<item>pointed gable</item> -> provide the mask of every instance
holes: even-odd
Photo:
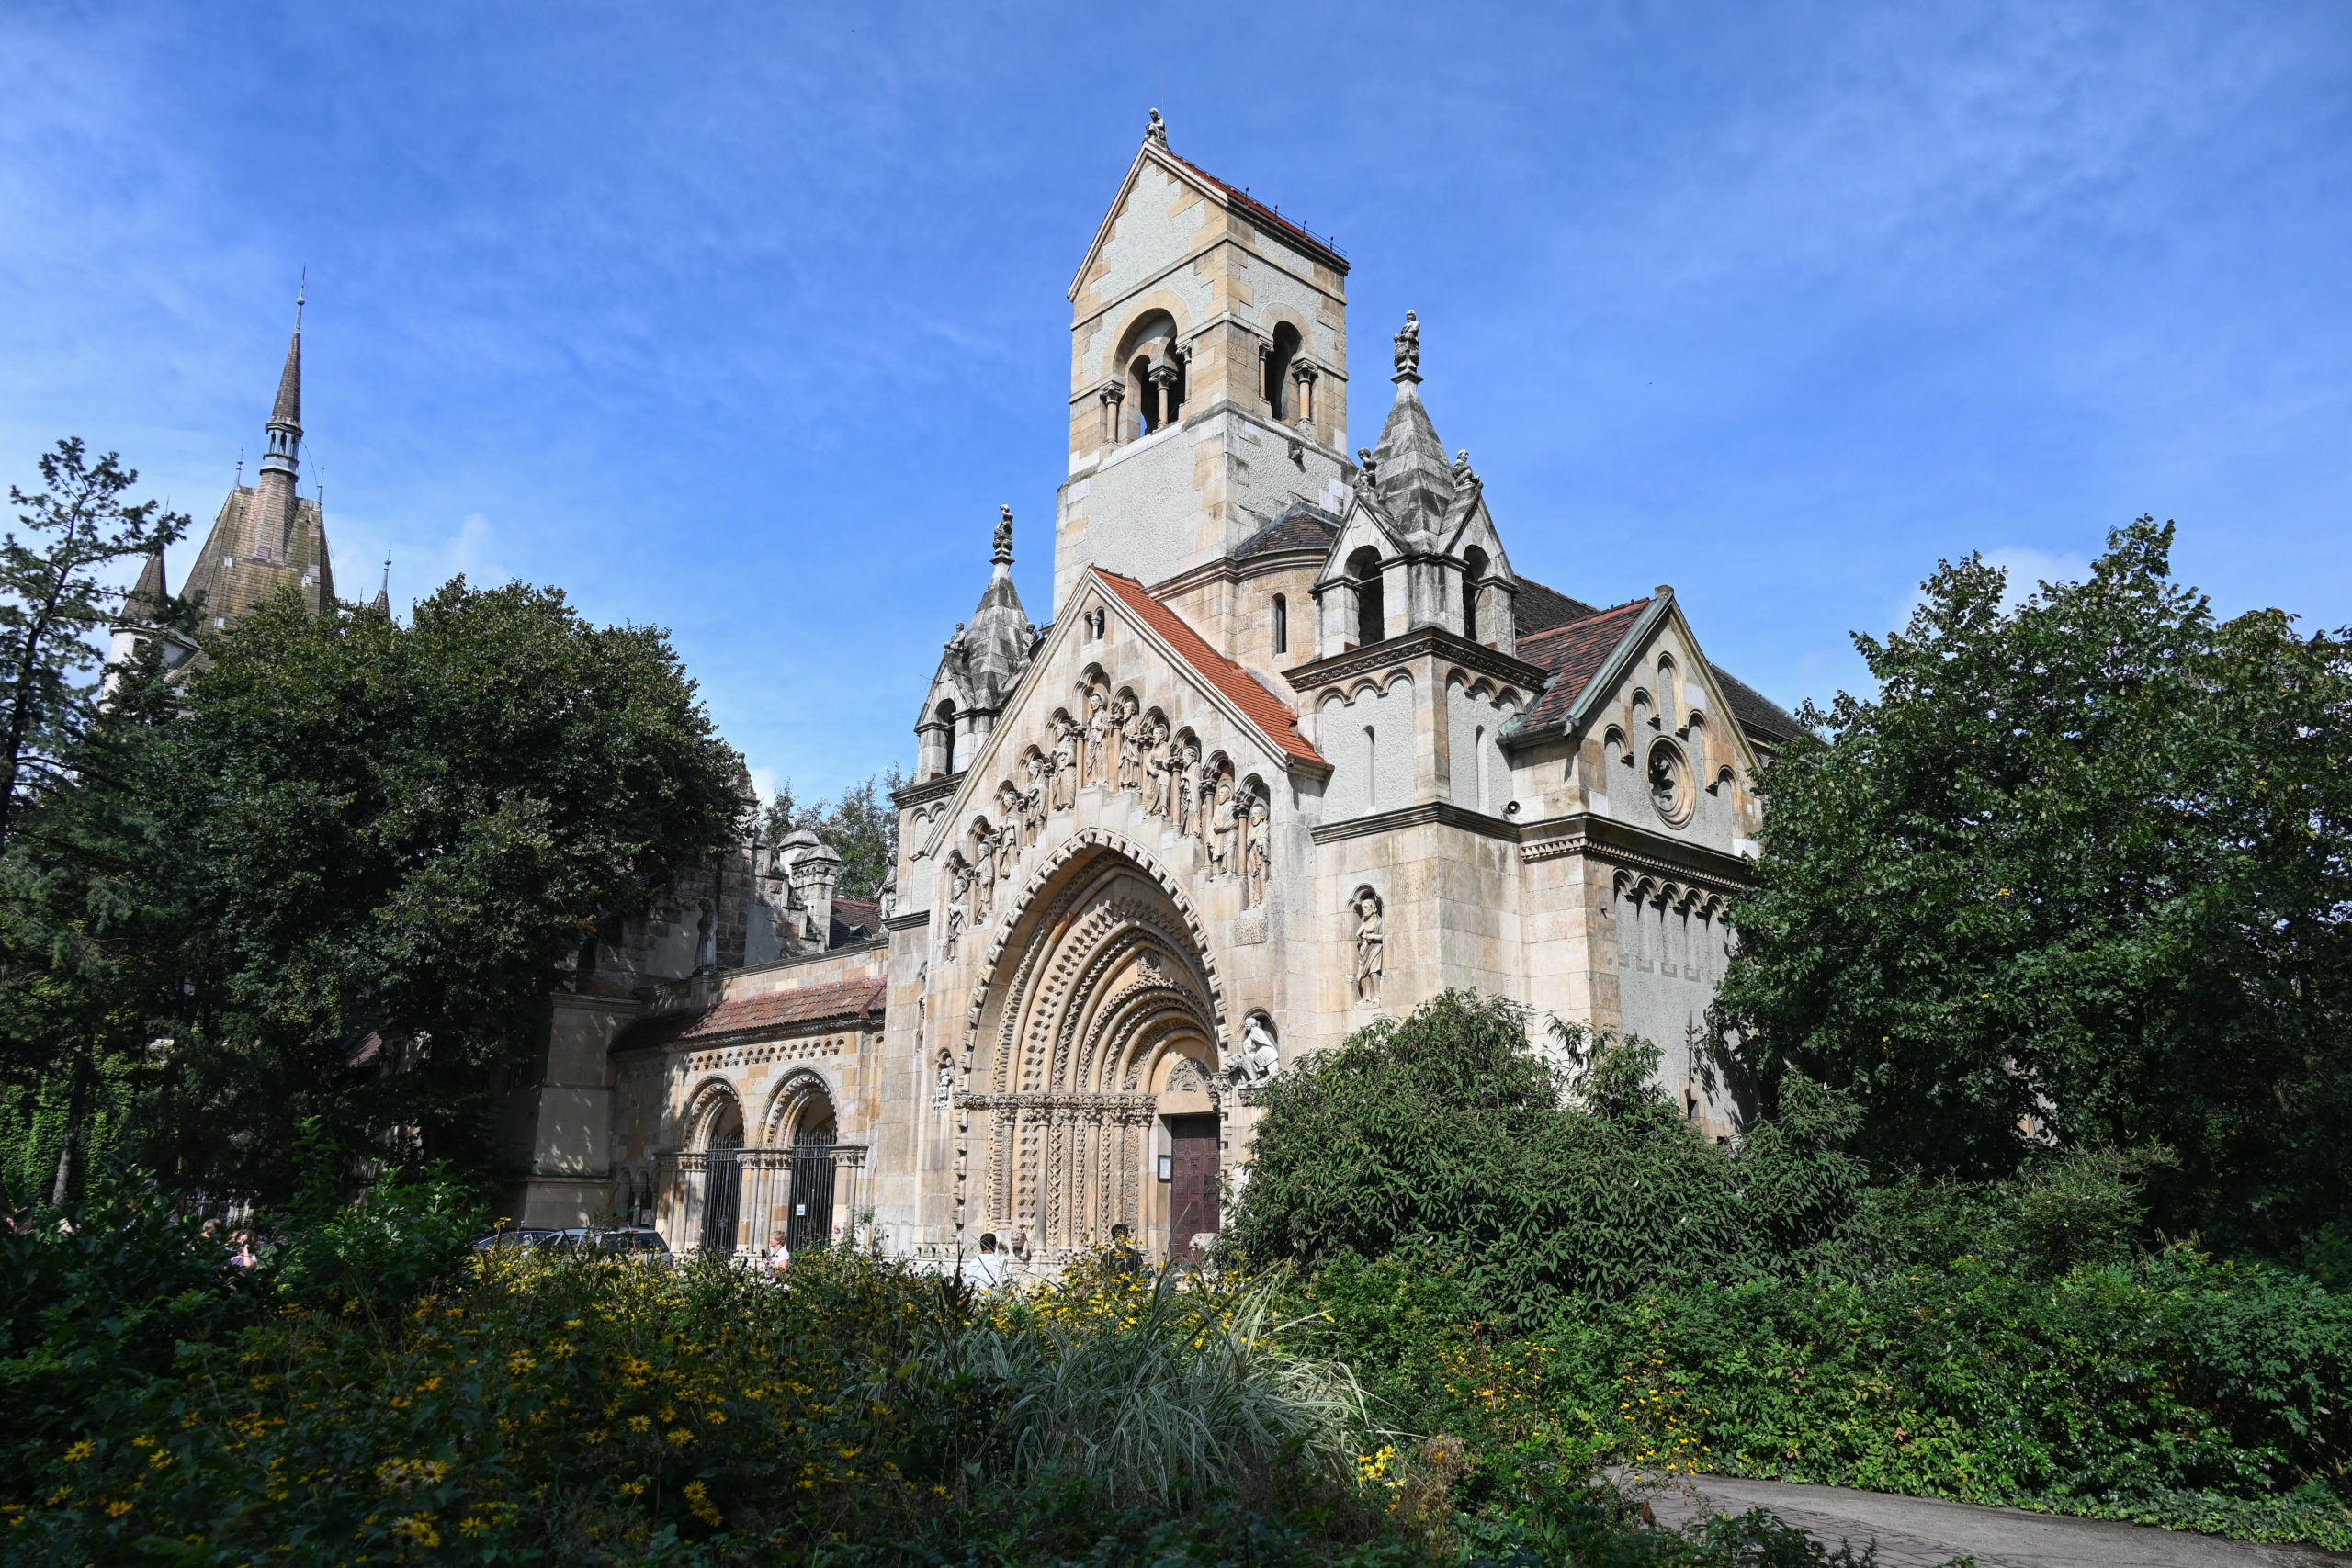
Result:
[[[1165,141],[1148,134],[1129,167],[1076,272],[1066,294],[1073,302],[1089,288],[1124,217],[1149,206],[1136,200],[1139,185],[1161,199],[1163,213],[1187,195],[1226,212],[1342,276],[1350,265],[1335,246],[1269,206],[1168,150]]]

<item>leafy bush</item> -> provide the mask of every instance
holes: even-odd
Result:
[[[1829,1276],[1699,1285],[1676,1294],[1582,1307],[1546,1335],[1552,1385],[1564,1406],[1602,1410],[1618,1399],[1628,1362],[1654,1364],[1659,1387],[1700,1391],[1688,1404],[1707,1465],[1730,1472],[2059,1511],[2352,1547],[2352,1302],[2289,1272],[2176,1250],[2132,1264],[2076,1269],[2052,1281],[2014,1276],[1971,1258],[1948,1269],[1858,1282]]]
[[[1487,1314],[1537,1323],[1568,1295],[1624,1296],[1712,1277],[1741,1277],[1834,1234],[1852,1212],[1860,1170],[1838,1150],[1850,1115],[1826,1090],[1792,1081],[1779,1120],[1755,1131],[1737,1152],[1703,1141],[1653,1086],[1656,1049],[1643,1042],[1562,1030],[1557,1058],[1530,1044],[1525,1010],[1503,1000],[1453,990],[1397,1021],[1372,1024],[1336,1050],[1306,1059],[1263,1089],[1250,1180],[1224,1242],[1230,1256],[1256,1263],[1292,1258],[1314,1268],[1350,1254],[1377,1258],[1438,1236]]]
[[[289,1300],[311,1306],[366,1302],[393,1312],[447,1280],[471,1256],[471,1240],[487,1227],[486,1210],[439,1165],[413,1176],[390,1171],[356,1201],[346,1204],[336,1201],[323,1143],[316,1147],[311,1185],[282,1228],[284,1238],[270,1253],[264,1277]]]

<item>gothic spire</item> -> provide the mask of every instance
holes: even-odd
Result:
[[[123,619],[135,622],[148,622],[160,613],[167,594],[163,551],[159,548],[149,554],[139,579],[125,599],[123,605]]]
[[[306,291],[298,288],[297,319],[268,424],[268,450],[260,466],[262,471],[281,470],[290,475],[298,472],[300,434],[300,373],[301,318]]]

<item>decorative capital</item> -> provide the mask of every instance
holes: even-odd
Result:
[[[1313,384],[1319,378],[1319,370],[1312,362],[1301,359],[1294,362],[1290,373],[1294,381],[1303,386]]]
[[[1164,149],[1169,145],[1166,124],[1158,109],[1153,107],[1148,113],[1148,118],[1145,137],[1147,142],[1157,145]]]
[[[992,561],[997,564],[1009,565],[1012,562],[1012,513],[1010,505],[1001,505],[1001,519],[995,528],[993,544]]]
[[[1401,383],[1408,381],[1417,383],[1422,379],[1419,368],[1420,349],[1419,339],[1419,325],[1416,313],[1408,310],[1402,327],[1394,339],[1396,373],[1392,379]]]
[[[1126,385],[1123,378],[1107,380],[1098,389],[1097,397],[1102,402],[1114,407],[1123,403]]]

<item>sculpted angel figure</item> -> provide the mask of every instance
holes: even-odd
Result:
[[[1385,938],[1381,907],[1377,897],[1367,888],[1359,894],[1357,901],[1358,926],[1355,935],[1355,987],[1359,1002],[1378,1004],[1385,964]]]

